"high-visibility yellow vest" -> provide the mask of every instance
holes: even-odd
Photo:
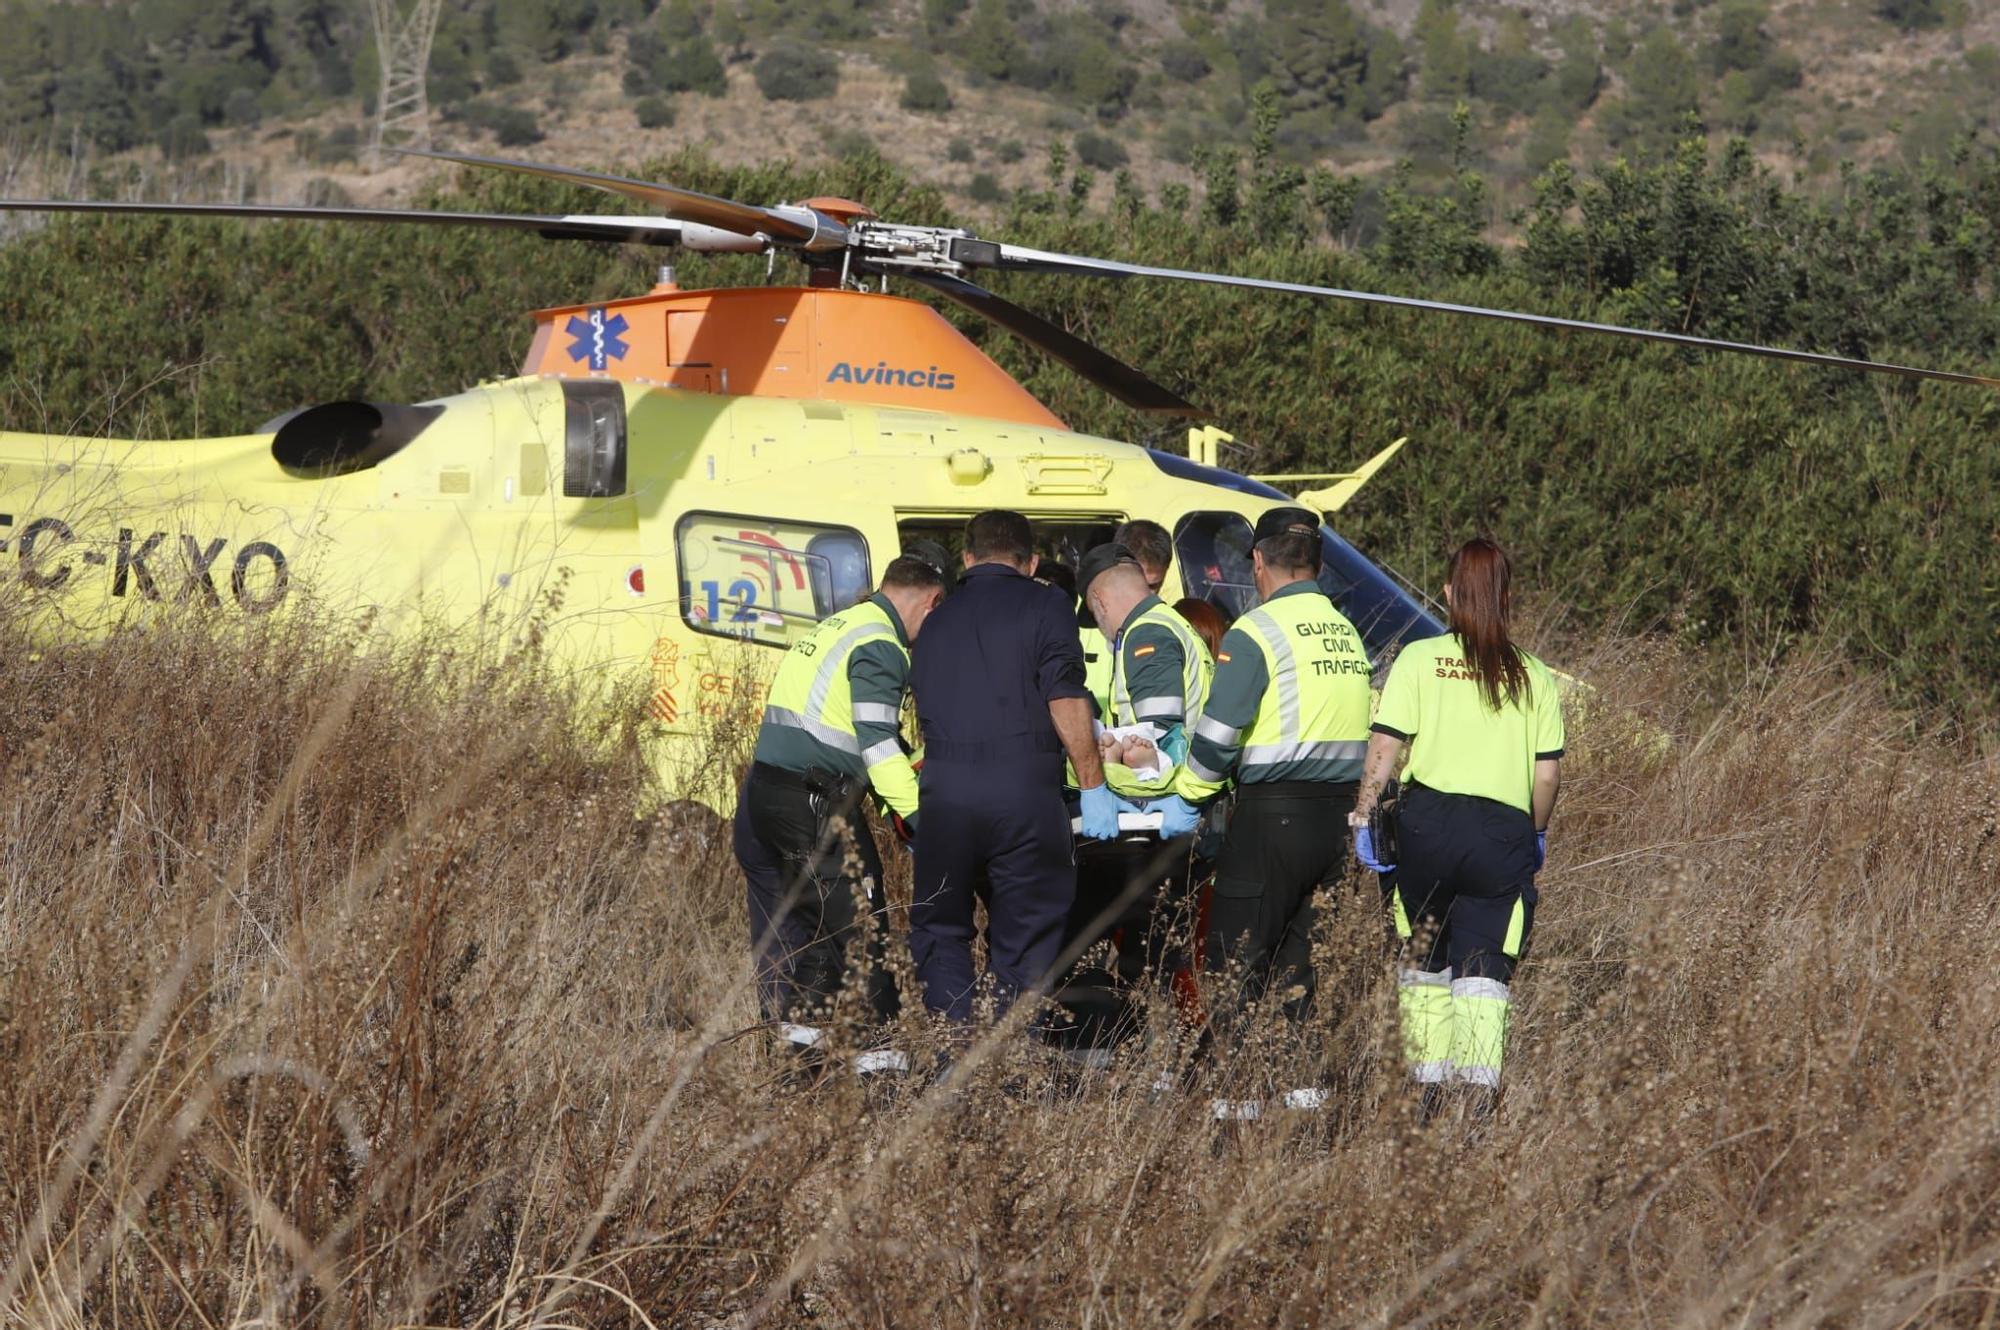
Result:
[[[1091,695],[1100,717],[1109,725],[1111,712],[1110,701],[1114,668],[1113,653],[1108,641],[1100,629],[1089,627],[1078,630],[1085,663],[1085,686]]]
[[[1175,638],[1182,651],[1183,688],[1180,707],[1175,708],[1184,718],[1183,723],[1191,729],[1200,714],[1214,666],[1206,645],[1182,616],[1163,603],[1155,603],[1136,615],[1121,628],[1110,688],[1110,726],[1121,727],[1159,718],[1139,713],[1132,699],[1127,678],[1125,642],[1137,628],[1149,624],[1163,628]]]
[[[1194,800],[1211,796],[1233,775],[1240,785],[1296,780],[1335,783],[1358,781],[1364,764],[1370,720],[1370,661],[1359,634],[1317,587],[1295,583],[1274,593],[1263,605],[1239,618],[1227,635],[1202,715],[1194,726],[1188,761],[1176,784],[1176,792]],[[1255,652],[1260,671],[1249,670],[1230,653]],[[1262,686],[1251,711],[1247,683],[1261,672]]]
[[[1322,593],[1275,597],[1236,622],[1263,653],[1270,680],[1252,724],[1245,733],[1237,774],[1238,783],[1255,783],[1261,779],[1319,779],[1331,781],[1359,781],[1364,763],[1371,719],[1371,664],[1360,635]]]
[[[907,818],[916,808],[917,781],[899,739],[901,688],[909,670],[909,653],[887,609],[872,598],[823,620],[810,636],[792,646],[781,663],[768,695],[756,759],[791,769],[819,769],[866,778],[885,802]],[[890,643],[900,664],[895,693],[855,700],[848,667],[856,650],[878,641]]]

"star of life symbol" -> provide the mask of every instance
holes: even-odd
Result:
[[[588,319],[571,315],[564,330],[572,339],[567,351],[573,361],[588,361],[590,369],[598,371],[606,369],[608,360],[622,360],[629,351],[629,345],[622,336],[630,326],[622,313],[607,317],[603,307],[593,307],[587,311]]]

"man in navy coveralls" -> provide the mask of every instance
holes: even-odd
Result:
[[[1099,840],[1117,836],[1119,801],[1104,782],[1072,598],[1036,581],[1032,527],[1019,513],[995,509],[975,516],[966,527],[962,583],[931,615],[914,647],[911,679],[923,744],[909,940],[926,1008],[961,1023],[972,1017],[975,888],[986,891],[988,965],[1002,1012],[1022,994],[1046,985],[1059,954],[1076,883],[1070,815],[1064,801],[1064,753],[1074,768],[1082,796],[1083,834]]]

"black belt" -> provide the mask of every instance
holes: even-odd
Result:
[[[1237,794],[1238,800],[1270,798],[1303,799],[1353,798],[1357,792],[1359,781],[1336,782],[1303,780],[1277,780],[1238,784]]]
[[[824,797],[843,798],[856,792],[863,784],[862,779],[848,774],[815,769],[801,772],[761,762],[753,762],[750,775],[753,780]]]
[[[1053,757],[1062,755],[1063,749],[1059,738],[1053,735],[1020,735],[982,741],[962,741],[927,739],[922,750],[925,762],[937,760],[974,762],[1026,757]]]

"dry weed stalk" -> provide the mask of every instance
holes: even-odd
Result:
[[[1333,902],[1319,945],[1322,1007],[1305,1041],[1266,1018],[1186,1095],[1153,1090],[1184,1064],[1184,1038],[1134,1042],[1111,1072],[1081,1073],[1003,1028],[982,1039],[942,1086],[795,1088],[756,1025],[740,893],[723,826],[681,807],[635,821],[647,777],[634,746],[575,723],[569,690],[536,661],[420,644],[355,658],[304,618],[222,639],[170,628],[83,647],[0,654],[0,1066],[0,1325],[399,1325],[1187,1325],[1988,1324],[1997,1314],[2000,992],[1992,963],[2000,783],[1991,760],[1923,733],[1831,662],[1791,663],[1711,706],[1686,661],[1625,645],[1592,656],[1533,954],[1521,974],[1506,1096],[1497,1121],[1419,1124],[1400,1083],[1383,927],[1368,883]],[[1337,1091],[1327,1115],[1218,1130],[1207,1098],[1318,1079]],[[886,846],[893,932],[908,898],[903,858]],[[732,730],[699,780],[722,780],[744,735]],[[901,1034],[920,1053],[937,1037],[912,1015]],[[856,1004],[843,999],[829,1018],[850,1042]]]

